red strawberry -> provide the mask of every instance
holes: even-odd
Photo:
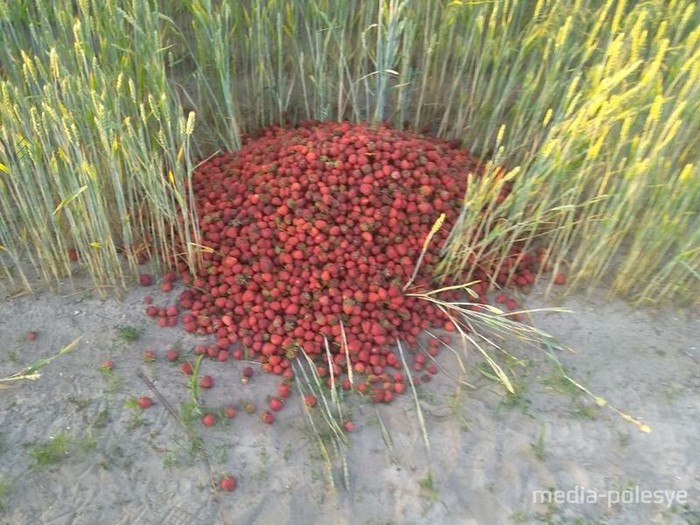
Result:
[[[564,285],[566,282],[566,277],[565,275],[561,273],[557,273],[554,278],[554,284],[559,285]]]
[[[281,398],[286,399],[290,397],[291,391],[290,385],[286,383],[281,383],[278,388],[278,393]]]
[[[28,331],[26,335],[27,340],[31,342],[35,341],[37,339],[38,333],[35,331]]]
[[[278,412],[283,408],[284,404],[279,398],[274,397],[270,399],[270,401],[269,406],[272,411]]]
[[[139,284],[142,286],[147,287],[152,285],[153,283],[153,279],[151,275],[147,274],[140,274],[138,280],[139,278]]]
[[[231,492],[235,490],[237,485],[237,481],[235,477],[231,476],[226,476],[220,480],[219,486],[223,491]]]
[[[275,417],[273,413],[269,410],[265,410],[261,415],[261,419],[263,423],[270,424],[274,423],[275,419]]]
[[[214,381],[211,375],[204,375],[200,377],[199,382],[199,386],[202,388],[208,389],[213,387],[214,385]]]
[[[315,407],[317,404],[317,398],[312,394],[306,394],[304,397],[304,401],[308,407]]]
[[[188,361],[186,361],[182,363],[180,367],[182,372],[186,375],[192,375],[193,373],[193,368],[192,364]]]
[[[236,417],[237,413],[235,407],[231,406],[226,406],[224,409],[224,413],[226,417],[231,419],[232,418]]]
[[[343,423],[343,427],[346,432],[352,432],[355,430],[355,426],[354,422],[348,420]]]
[[[178,350],[174,349],[168,349],[166,353],[166,357],[167,361],[171,362],[175,362],[179,358],[179,354]]]
[[[214,414],[210,413],[207,414],[202,417],[202,422],[204,426],[209,427],[213,426],[216,422],[216,418]]]
[[[137,399],[138,406],[143,410],[144,410],[152,406],[153,402],[153,401],[150,397],[146,396],[142,396]]]

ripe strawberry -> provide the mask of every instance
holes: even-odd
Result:
[[[137,399],[138,406],[143,410],[144,410],[152,406],[153,402],[153,401],[150,397],[146,396],[142,396]]]
[[[275,417],[273,413],[269,410],[265,410],[261,415],[261,419],[263,423],[270,424],[274,423],[275,419]]]
[[[204,375],[202,376],[201,376],[198,383],[201,388],[209,389],[213,387],[214,385],[214,381],[211,375]]]
[[[211,413],[207,413],[209,414],[205,414],[202,418],[202,422],[204,426],[209,427],[215,425],[216,421],[216,416]]]
[[[229,492],[235,491],[237,485],[237,481],[235,477],[229,475],[221,479],[219,485],[222,490]]]
[[[147,287],[152,285],[153,283],[153,279],[151,275],[147,274],[140,274],[138,279],[141,286]]]
[[[317,404],[317,398],[312,394],[306,394],[304,397],[304,402],[305,402],[307,406],[312,408],[316,406]]]
[[[566,282],[566,276],[562,273],[557,273],[554,278],[554,284],[559,285],[564,285]]]
[[[168,349],[166,353],[166,357],[167,361],[171,362],[175,362],[179,358],[179,354],[178,350],[174,349]]]
[[[193,368],[192,364],[188,361],[186,361],[181,364],[180,368],[182,372],[186,375],[192,375],[193,373]]]
[[[291,389],[289,384],[285,383],[281,383],[278,388],[278,394],[281,398],[286,399],[291,395]]]
[[[269,406],[272,411],[278,412],[282,409],[284,405],[283,401],[278,398],[274,397],[270,399]]]
[[[237,413],[235,407],[231,406],[226,406],[224,409],[224,413],[226,417],[230,419],[236,417]]]
[[[355,423],[349,420],[343,423],[343,427],[346,432],[354,432],[355,428]]]
[[[31,342],[35,341],[37,339],[38,333],[35,331],[28,331],[26,335],[27,340]]]

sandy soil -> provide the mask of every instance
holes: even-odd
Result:
[[[185,337],[181,329],[158,329],[143,313],[143,296],[150,292],[160,304],[175,300],[154,289],[134,288],[123,301],[103,300],[87,292],[4,299],[0,305],[0,377],[6,377],[38,359],[49,357],[81,335],[77,346],[42,369],[39,380],[18,382],[0,392],[0,522],[10,524],[310,524],[496,524],[521,523],[700,524],[700,315],[696,312],[635,311],[623,303],[604,304],[574,296],[561,302],[576,313],[537,313],[534,322],[576,351],[556,354],[571,376],[610,404],[603,408],[564,380],[543,351],[509,346],[520,362],[511,361],[519,396],[505,396],[502,388],[477,370],[481,364],[476,351],[469,354],[469,387],[461,387],[444,373],[420,388],[419,402],[426,421],[430,450],[424,442],[414,400],[406,394],[391,405],[374,406],[354,395],[346,405],[357,427],[344,451],[350,487],[344,487],[341,463],[336,459],[328,472],[295,392],[272,427],[240,409],[237,417],[207,429],[196,419],[190,427],[201,439],[208,461],[162,402],[164,398],[178,412],[189,399],[186,377],[162,356],[170,343],[188,351],[198,339]],[[202,372],[214,375],[215,388],[199,393],[205,409],[252,400],[261,408],[278,383],[274,377],[258,373],[247,386],[239,382],[243,362],[203,361]],[[148,411],[135,408],[129,400],[141,395],[154,396],[139,371],[163,394]],[[213,490],[211,482],[225,473],[236,475],[239,487],[232,494]],[[118,328],[125,325],[143,328],[141,337],[132,343],[119,339]],[[533,502],[534,491],[563,490],[550,502]],[[534,290],[525,302],[530,309],[552,304]],[[666,491],[664,502],[642,503],[643,491]],[[612,409],[611,405],[652,428],[647,434]],[[140,356],[147,347],[158,353],[157,362],[146,365]],[[116,363],[112,374],[100,372],[99,364],[110,357]],[[455,374],[458,370],[446,352],[440,362]],[[37,341],[27,342],[26,331],[38,330]],[[331,489],[326,476],[332,475],[336,486]]]

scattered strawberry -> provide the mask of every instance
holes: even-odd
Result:
[[[275,419],[274,415],[271,411],[266,409],[261,415],[261,419],[263,423],[270,424],[274,423]]]
[[[209,427],[215,425],[216,421],[216,416],[211,413],[207,413],[209,414],[205,414],[202,418],[202,422],[204,426]]]
[[[562,273],[557,273],[554,278],[554,284],[559,285],[564,285],[566,282],[566,276]]]
[[[153,405],[153,401],[150,397],[146,396],[142,396],[137,399],[138,406],[143,410],[147,409]]]
[[[28,331],[26,335],[27,340],[30,342],[32,342],[36,340],[38,336],[38,333],[35,331]]]
[[[289,384],[285,383],[281,383],[278,387],[278,395],[283,399],[288,399],[291,394],[291,389]]]
[[[230,419],[235,418],[237,414],[237,410],[232,406],[226,406],[224,409],[224,413],[226,417]]]
[[[166,351],[166,357],[167,361],[172,362],[173,362],[177,361],[179,357],[179,353],[177,349],[170,349]]]
[[[149,274],[140,274],[138,278],[140,286],[148,287],[152,285],[153,283],[153,279],[151,275]]]
[[[231,476],[226,476],[221,479],[219,485],[222,490],[229,492],[235,491],[237,485],[237,481],[235,477]]]
[[[214,385],[214,381],[211,375],[204,375],[202,376],[201,376],[198,383],[201,388],[209,389],[213,387]]]
[[[346,432],[354,432],[355,428],[355,423],[349,420],[348,420],[343,423],[343,427]]]
[[[304,397],[304,401],[307,406],[312,408],[316,406],[317,405],[317,401],[316,397],[312,394],[306,394]]]
[[[269,406],[272,411],[278,412],[282,409],[284,405],[283,401],[278,398],[274,397],[270,399]]]
[[[193,368],[192,364],[188,361],[186,361],[182,363],[180,367],[182,372],[186,375],[192,375],[193,373]]]

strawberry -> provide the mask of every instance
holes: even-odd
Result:
[[[216,422],[216,416],[211,413],[207,413],[209,414],[205,414],[202,418],[202,424],[207,427],[212,427]]]
[[[261,421],[266,424],[270,424],[274,423],[275,419],[275,417],[273,413],[269,410],[265,410],[261,415]]]
[[[180,368],[183,374],[188,375],[192,375],[193,373],[193,368],[192,364],[188,361],[186,361],[181,364]]]
[[[281,383],[278,387],[278,395],[283,399],[288,399],[291,394],[291,389],[289,384],[285,383]]]
[[[237,481],[235,477],[229,475],[222,478],[219,483],[220,488],[225,491],[230,492],[234,491],[237,485]]]
[[[155,352],[151,350],[144,350],[142,354],[142,360],[145,362],[150,363],[155,362],[157,357]]]
[[[226,406],[224,409],[224,414],[227,418],[231,419],[237,416],[237,412],[234,406]]]
[[[166,360],[170,362],[174,362],[177,361],[179,357],[179,353],[177,349],[170,349],[166,351]]]
[[[214,381],[211,375],[204,375],[202,376],[201,376],[198,383],[201,388],[209,389],[213,387],[214,385]]]
[[[278,412],[282,409],[284,405],[283,401],[278,398],[274,397],[270,399],[269,406],[272,411]]]
[[[140,285],[146,287],[151,286],[153,283],[153,279],[151,275],[147,274],[140,274],[138,278],[139,282]]]
[[[307,406],[312,408],[316,406],[317,405],[317,401],[316,397],[312,394],[306,394],[304,397],[304,401]]]
[[[28,333],[27,331],[26,337],[28,341],[32,342],[36,340],[38,336],[38,333],[35,331],[29,331]]]
[[[143,410],[144,410],[152,406],[153,402],[153,401],[150,397],[146,396],[142,396],[137,399],[138,406]]]

